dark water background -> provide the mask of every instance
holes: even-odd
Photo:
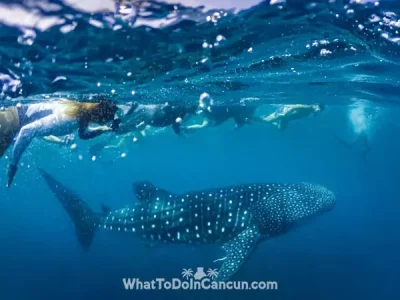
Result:
[[[399,3],[393,0],[360,4],[322,1],[312,4],[297,0],[274,6],[264,2],[246,10],[232,11],[221,1],[222,17],[215,22],[206,19],[217,11],[197,7],[149,2],[136,2],[134,11],[127,15],[104,12],[92,14],[82,12],[56,1],[61,10],[39,9],[39,2],[27,2],[21,6],[7,0],[0,8],[1,16],[10,7],[37,11],[40,20],[53,16],[65,21],[42,32],[34,25],[11,25],[3,19],[0,29],[0,82],[3,86],[2,101],[6,105],[22,101],[42,100],[55,95],[80,98],[89,93],[108,93],[121,102],[134,99],[145,102],[176,100],[196,102],[201,92],[207,92],[220,102],[259,101],[276,104],[321,102],[328,104],[324,114],[294,123],[283,133],[261,125],[234,130],[231,123],[185,138],[179,138],[169,131],[115,152],[106,153],[105,161],[124,152],[127,156],[110,165],[103,165],[100,159],[93,162],[87,150],[94,142],[79,141],[75,150],[34,141],[23,158],[16,184],[12,189],[0,188],[0,299],[131,299],[139,297],[162,299],[190,298],[319,299],[397,299],[400,242],[398,234],[400,209],[398,183],[400,162],[397,124],[399,93]],[[96,210],[103,203],[118,209],[135,201],[131,188],[132,181],[147,179],[173,192],[253,181],[278,182],[315,182],[327,186],[337,194],[337,205],[334,211],[285,236],[262,243],[236,276],[237,280],[277,280],[279,291],[240,292],[124,291],[121,277],[139,277],[144,279],[179,277],[183,268],[218,267],[212,261],[224,255],[217,247],[158,246],[149,248],[130,236],[98,232],[89,253],[83,252],[76,241],[72,224],[36,171],[36,167],[42,167],[79,193]],[[361,159],[359,149],[342,147],[332,136],[332,132],[350,141],[362,133],[368,136],[371,147],[366,163]],[[144,26],[139,22],[169,20],[169,26]],[[0,180],[3,187],[7,160],[0,161]],[[218,46],[203,48],[203,42],[214,43],[218,35],[225,37]],[[62,34],[60,28],[69,24],[74,29]],[[67,78],[54,81],[59,75]]]

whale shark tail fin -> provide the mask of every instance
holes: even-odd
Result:
[[[78,195],[62,184],[47,172],[42,169],[38,168],[38,170],[46,182],[48,186],[69,215],[75,227],[77,238],[82,248],[86,250],[89,249],[94,237],[95,230],[100,221],[101,216],[93,212],[91,209]]]

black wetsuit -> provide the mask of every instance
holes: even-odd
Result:
[[[120,119],[114,120],[113,128],[120,133],[126,133],[139,126],[143,123],[146,125],[157,127],[165,127],[171,125],[176,134],[180,134],[180,125],[179,118],[182,119],[189,114],[193,114],[196,112],[197,106],[177,103],[169,104],[139,104],[135,103],[132,107],[120,121]]]
[[[220,125],[232,117],[239,128],[246,124],[250,123],[252,119],[257,106],[253,105],[249,106],[250,105],[243,105],[221,106],[215,105],[217,106],[211,106],[203,111],[208,120],[212,121],[214,126]]]

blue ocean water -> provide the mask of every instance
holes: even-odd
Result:
[[[145,103],[161,103],[173,100],[197,102],[201,93],[207,92],[219,103],[232,104],[253,102],[271,104],[270,111],[277,105],[296,103],[323,103],[327,108],[322,114],[294,122],[283,133],[269,126],[251,125],[235,130],[232,122],[185,137],[176,136],[171,129],[104,154],[93,161],[88,149],[104,137],[91,141],[77,141],[77,148],[62,147],[35,140],[24,154],[15,184],[11,189],[5,189],[7,156],[0,161],[0,246],[0,299],[126,299],[145,296],[157,299],[196,298],[313,299],[398,298],[397,290],[400,244],[398,233],[400,211],[398,181],[400,167],[397,118],[399,111],[400,4],[396,1],[224,1],[177,1],[138,1],[122,6],[111,1],[6,1],[0,4],[0,64],[1,104],[5,106],[60,97],[85,99],[99,93],[106,94],[121,103],[134,100]],[[134,237],[98,231],[90,251],[83,251],[77,242],[73,225],[36,170],[42,167],[76,192],[97,211],[103,203],[116,209],[136,202],[132,189],[132,181],[147,180],[172,192],[179,192],[249,182],[314,182],[330,188],[337,195],[337,204],[334,210],[299,229],[261,244],[234,278],[247,281],[272,280],[279,283],[278,291],[125,291],[122,282],[122,277],[137,277],[145,279],[180,277],[183,268],[218,268],[214,260],[223,256],[222,250],[213,246],[146,245]],[[366,135],[371,149],[365,162],[362,158],[362,144],[356,143],[350,148],[337,141],[336,135],[349,142]]]

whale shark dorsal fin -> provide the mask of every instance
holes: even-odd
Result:
[[[240,268],[250,255],[257,246],[261,239],[261,235],[258,230],[257,226],[250,226],[230,241],[223,245],[222,248],[226,251],[227,255],[222,266],[219,271],[217,278],[217,280],[222,281],[226,281],[230,279]]]
[[[138,181],[133,183],[133,191],[136,196],[137,200],[142,201],[149,201],[165,199],[171,195],[169,192],[159,188],[154,185],[149,181]]]
[[[103,206],[101,206],[103,214],[106,215],[110,213],[112,209],[112,208],[104,204],[101,205]]]

